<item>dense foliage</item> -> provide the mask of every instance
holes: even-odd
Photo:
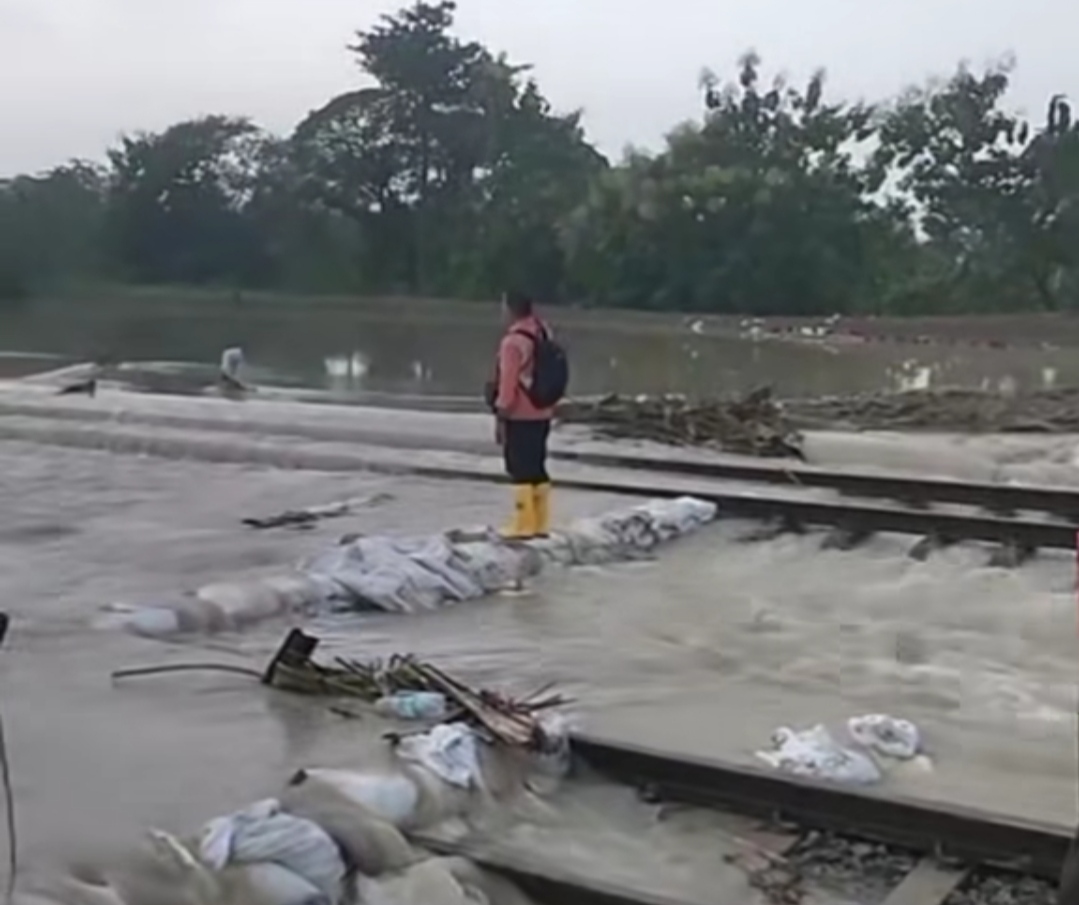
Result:
[[[728,84],[706,72],[701,80],[702,118],[674,128],[659,153],[632,152],[613,166],[587,141],[579,113],[555,113],[525,67],[453,32],[453,2],[419,2],[357,35],[351,47],[364,83],[308,115],[288,138],[269,135],[248,120],[214,116],[177,124],[161,133],[126,136],[101,166],[81,162],[0,183],[0,298],[12,299],[72,283],[100,281],[252,287],[297,291],[490,297],[509,285],[526,287],[545,299],[644,308],[775,314],[850,312],[904,313],[1064,308],[1079,305],[1079,133],[1063,97],[1051,98],[1046,121],[1031,125],[1006,109],[1009,66],[967,70],[884,104],[849,103],[827,99],[823,71],[801,86],[765,78],[758,57],[747,53]]]

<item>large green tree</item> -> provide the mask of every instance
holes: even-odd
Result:
[[[1075,270],[1079,253],[1079,224],[1074,202],[1079,198],[1079,136],[1063,98],[1052,98],[1045,124],[1035,127],[1003,106],[1009,85],[1010,64],[996,64],[977,74],[963,66],[944,83],[908,92],[883,120],[877,165],[894,173],[898,188],[914,201],[913,214],[922,237],[919,273],[923,309],[946,310],[1041,307],[1052,309],[1075,303]]]
[[[304,173],[308,195],[353,220],[363,234],[360,251],[373,288],[486,296],[508,281],[525,281],[550,294],[563,287],[562,255],[557,239],[557,221],[573,206],[604,161],[585,139],[578,114],[556,115],[525,68],[451,33],[455,4],[420,2],[358,34],[352,50],[369,85],[333,99],[301,123],[293,138],[295,157]]]
[[[596,302],[644,307],[770,313],[827,312],[854,308],[871,281],[870,242],[889,230],[887,211],[869,201],[884,179],[879,168],[857,164],[858,146],[873,137],[873,107],[825,101],[823,72],[816,73],[803,88],[776,79],[766,88],[762,83],[759,58],[750,52],[741,60],[736,81],[723,85],[707,71],[702,79],[707,111],[703,121],[685,124],[670,134],[662,154],[637,153],[594,183],[590,195],[568,225],[566,236],[578,277]]]
[[[54,169],[40,176],[22,176],[0,183],[0,297],[14,299],[40,289],[50,288],[59,282],[91,279],[100,275],[106,261],[100,239],[105,209],[106,175],[102,168],[86,162],[77,161]]]
[[[420,0],[356,34],[349,50],[359,68],[357,85],[314,110],[287,136],[270,136],[244,118],[210,116],[123,138],[103,166],[75,162],[43,174],[0,181],[0,297],[16,298],[64,284],[99,280],[271,287],[286,290],[490,297],[515,284],[553,301],[754,314],[953,312],[1079,306],[1079,130],[1064,96],[1051,99],[1046,117],[1032,124],[1008,109],[1010,68],[1002,64],[977,72],[965,68],[887,103],[846,103],[827,99],[823,71],[799,84],[764,77],[758,56],[746,53],[729,82],[704,73],[702,117],[674,128],[657,153],[633,152],[612,167],[587,140],[579,111],[556,112],[528,67],[456,31],[451,0]]]
[[[137,281],[189,283],[228,282],[259,282],[265,266],[258,228],[246,212],[257,183],[266,138],[249,120],[212,116],[177,124],[158,134],[145,133],[123,138],[120,145],[109,152],[112,174],[109,195],[109,236],[117,262],[129,277]]]

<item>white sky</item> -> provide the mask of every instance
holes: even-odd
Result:
[[[615,156],[628,143],[654,146],[672,125],[700,112],[697,75],[705,64],[727,77],[741,51],[753,46],[763,55],[767,75],[779,68],[800,80],[819,64],[827,67],[832,95],[877,98],[933,74],[947,74],[961,58],[977,64],[1011,51],[1019,58],[1013,100],[1040,120],[1050,93],[1070,91],[1079,102],[1079,2],[1063,0],[740,0],[459,0],[459,31],[535,65],[543,89],[559,108],[584,107],[590,136]],[[96,158],[124,131],[162,128],[178,120],[209,113],[246,114],[275,131],[287,131],[308,111],[358,81],[346,46],[355,30],[404,4],[382,0],[0,0],[0,175],[39,170],[77,156]]]

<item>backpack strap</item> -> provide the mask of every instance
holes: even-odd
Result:
[[[546,326],[541,323],[539,326],[539,335],[523,329],[516,329],[509,331],[509,335],[519,335],[529,339],[534,345],[541,340],[549,340],[551,336],[550,332]]]

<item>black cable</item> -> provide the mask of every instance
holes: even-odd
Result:
[[[8,840],[8,875],[5,893],[5,904],[11,905],[14,896],[18,871],[18,846],[14,794],[12,785],[10,765],[2,715],[0,715],[0,783],[2,783],[5,800],[5,811]],[[0,646],[6,637],[10,620],[7,613],[0,611]]]
[[[5,902],[10,905],[13,900],[17,877],[18,858],[17,851],[17,835],[14,796],[11,779],[11,773],[2,715],[0,715],[0,782],[2,782],[5,799],[5,806],[8,841],[8,877],[5,893]]]

